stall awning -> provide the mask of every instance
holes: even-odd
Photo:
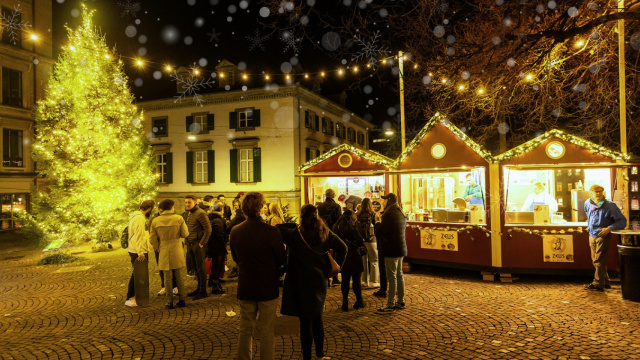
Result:
[[[368,172],[382,172],[390,170],[393,160],[374,151],[359,149],[347,144],[341,144],[315,159],[309,161],[301,166],[299,170],[307,175],[314,173],[329,173]]]

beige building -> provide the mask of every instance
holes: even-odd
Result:
[[[290,204],[291,213],[298,213],[300,205],[300,181],[298,175],[299,166],[343,142],[364,149],[368,148],[368,133],[374,126],[341,106],[296,84],[287,86],[272,86],[257,89],[225,90],[201,95],[198,99],[199,104],[190,97],[180,99],[170,98],[138,103],[144,111],[145,122],[156,156],[160,199],[170,198],[176,201],[177,210],[183,208],[183,195],[194,194],[200,196],[225,194],[228,204],[240,192],[258,191],[264,193],[268,202],[278,201],[283,205]],[[234,84],[241,76],[234,64],[224,61],[217,67],[218,73],[226,74],[216,84],[221,87]],[[178,93],[182,90],[178,84]]]
[[[0,47],[0,59],[2,92],[0,96],[0,126],[2,130],[2,163],[0,169],[0,198],[2,209],[0,220],[0,229],[9,229],[20,225],[13,217],[17,212],[30,210],[30,193],[34,189],[36,176],[34,163],[30,155],[34,129],[34,110],[36,101],[44,96],[45,86],[53,64],[52,53],[52,0],[0,0],[0,8],[2,25]]]

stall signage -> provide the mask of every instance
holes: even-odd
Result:
[[[445,231],[433,230],[426,228],[420,229],[421,248],[426,249],[438,250],[453,251],[458,251],[458,231]]]
[[[543,252],[544,262],[574,262],[573,241],[573,235],[543,235]]]
[[[380,212],[382,208],[382,206],[381,202],[377,200],[373,200],[372,203],[372,207],[373,205],[374,212]]]

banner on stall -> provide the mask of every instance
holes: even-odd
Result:
[[[543,252],[544,262],[574,262],[573,241],[573,235],[543,235]]]
[[[421,248],[426,249],[438,250],[453,251],[458,251],[458,231],[449,231],[431,230],[427,228],[420,229]]]

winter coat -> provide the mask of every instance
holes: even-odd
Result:
[[[259,217],[250,217],[232,229],[230,237],[230,246],[233,259],[238,265],[238,278],[237,299],[248,301],[269,301],[279,297],[279,267],[285,265],[286,255],[280,232],[275,228],[266,224]]]
[[[330,229],[332,229],[334,224],[335,224],[342,214],[342,211],[340,205],[336,203],[334,199],[327,197],[325,201],[317,206],[318,214],[325,222]]]
[[[228,222],[231,218],[232,212],[231,208],[227,205],[225,205],[223,211],[223,219],[227,220]]]
[[[207,246],[207,255],[212,258],[214,257],[227,255],[228,253],[226,247],[227,244],[226,223],[220,214],[216,213],[211,213],[207,215],[211,223],[211,229],[212,229]]]
[[[347,245],[348,251],[343,265],[340,272],[346,274],[356,274],[364,271],[362,257],[359,253],[358,249],[362,246],[364,246],[364,242],[357,230],[353,225],[349,225],[346,229],[338,229],[338,224],[336,224],[333,229],[334,233]]]
[[[128,253],[134,253],[140,255],[148,253],[150,248],[149,243],[149,233],[146,229],[146,216],[139,210],[131,213],[129,220],[128,231],[129,241],[127,249]]]
[[[186,238],[189,234],[187,226],[184,220],[180,215],[176,215],[173,211],[165,210],[161,215],[152,220],[150,232],[150,241],[153,247],[159,252],[158,269],[163,271],[168,270],[178,269],[186,267],[186,263],[182,238]]]
[[[295,224],[282,224],[277,226],[281,233],[284,242],[287,246],[288,256],[287,273],[285,279],[282,298],[281,314],[300,317],[317,317],[323,313],[327,290],[328,280],[324,274],[324,269],[330,266],[327,257],[317,253],[325,253],[330,249],[334,249],[335,259],[339,266],[343,264],[347,249],[345,243],[331,231],[325,242],[316,247],[313,251],[304,243]]]
[[[204,246],[206,246],[211,234],[211,224],[205,212],[199,206],[194,206],[191,210],[187,210],[182,215],[188,227],[189,234],[185,241],[187,245],[192,245],[198,243]]]
[[[377,228],[375,233],[377,238],[379,248],[383,254],[384,257],[403,257],[407,255],[407,247],[405,237],[406,223],[406,219],[398,204],[392,203],[387,206],[384,211],[381,222],[377,224]]]
[[[232,219],[227,227],[227,231],[229,235],[231,231],[236,225],[238,225],[246,220],[246,216],[244,215],[240,209],[238,209],[233,219]]]

